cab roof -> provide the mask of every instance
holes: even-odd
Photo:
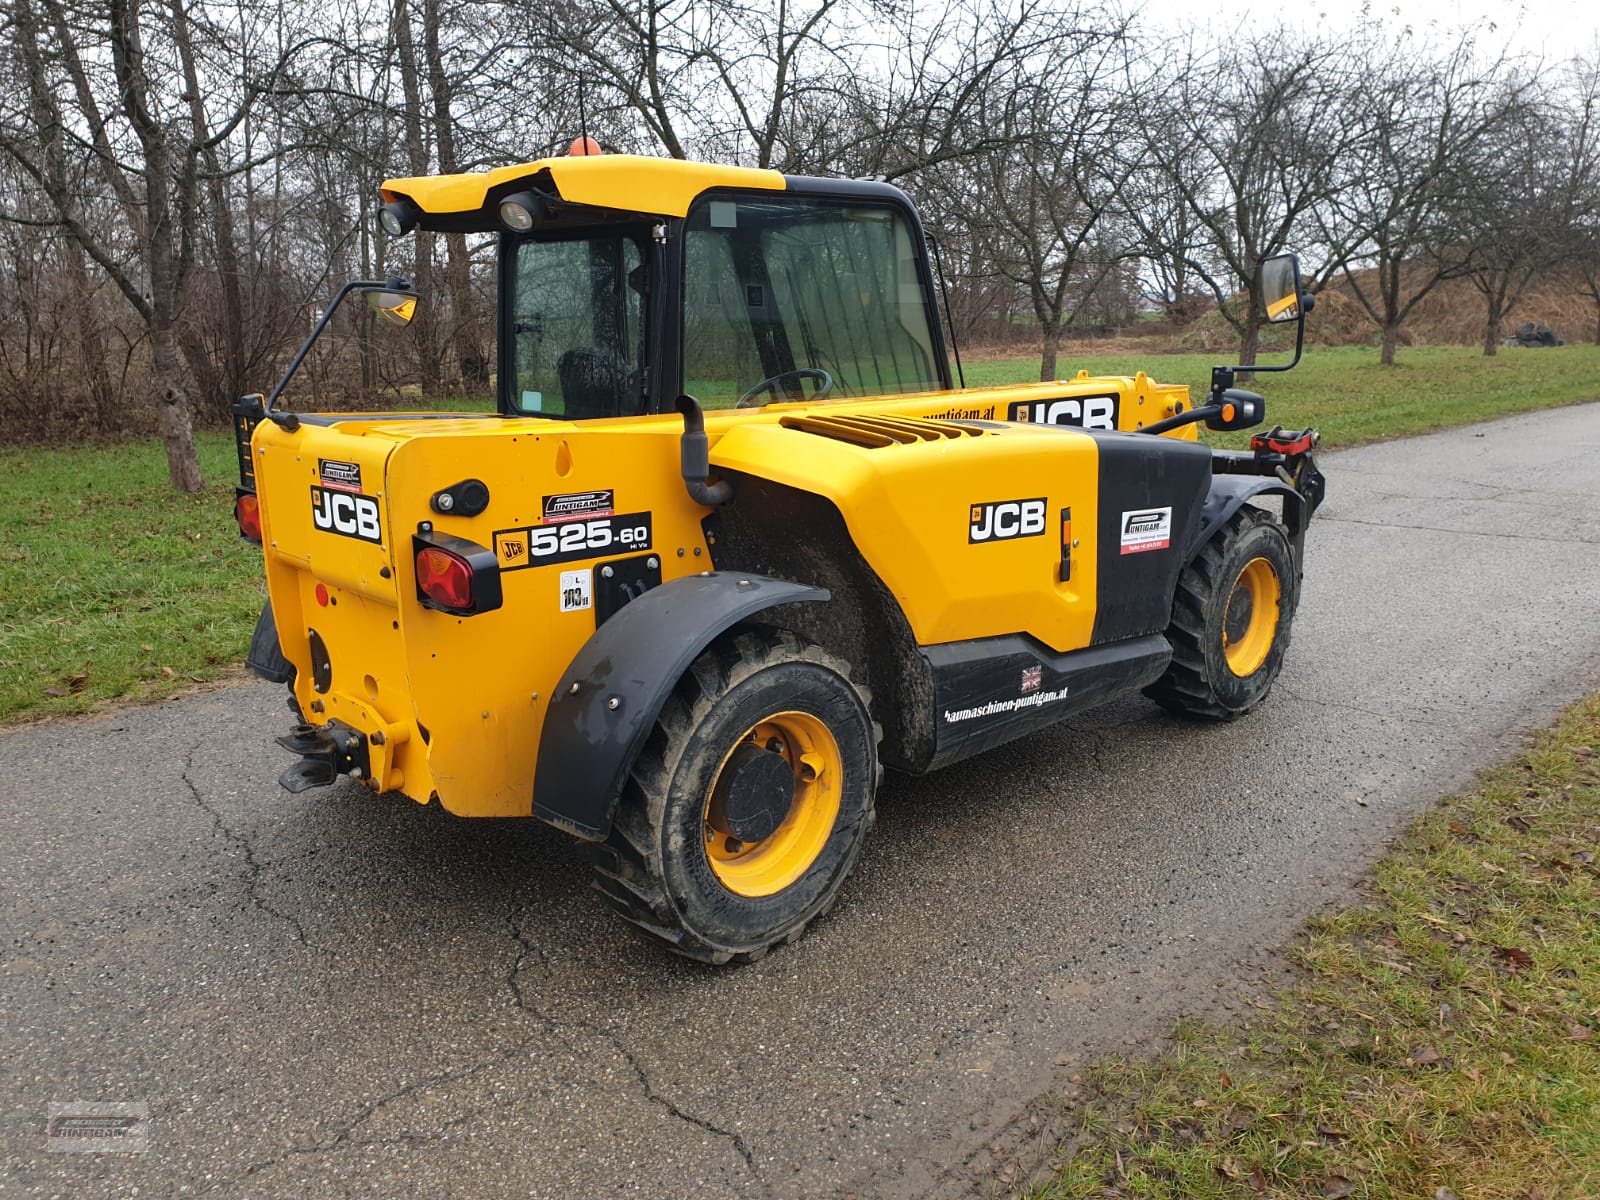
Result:
[[[446,231],[500,228],[496,210],[500,199],[526,188],[536,188],[569,203],[628,212],[683,217],[697,196],[713,188],[784,191],[787,177],[776,171],[634,155],[605,154],[552,157],[480,172],[390,179],[381,184],[384,202],[407,198],[420,210],[419,228]]]

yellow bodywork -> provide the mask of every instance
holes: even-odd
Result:
[[[252,441],[270,595],[285,654],[296,668],[296,699],[314,724],[337,718],[369,734],[372,785],[471,816],[528,815],[542,725],[551,690],[595,627],[595,610],[561,611],[562,572],[594,568],[620,553],[548,566],[526,566],[527,532],[542,525],[544,496],[613,489],[615,513],[649,513],[663,582],[710,569],[713,552],[700,521],[711,511],[690,500],[679,471],[680,418],[668,414],[568,422],[536,418],[368,416],[284,430],[269,421],[257,426]],[[893,593],[920,645],[1026,631],[1057,652],[1087,646],[1095,620],[1098,456],[1095,440],[1078,430],[1007,422],[1014,408],[1116,395],[1120,428],[1130,431],[1188,407],[1187,389],[1157,384],[1143,375],[858,400],[785,404],[706,414],[713,472],[742,472],[820,495],[836,505],[860,554]],[[505,603],[495,611],[461,617],[424,607],[417,599],[412,534],[422,522],[497,551]],[[1046,497],[1052,534],[1062,508],[1077,510],[1071,582],[1050,585],[1062,549],[1059,535],[972,546],[967,537],[970,504]],[[325,487],[324,460],[358,471],[353,489],[376,502],[381,521],[375,542],[320,529],[311,519],[314,494]],[[860,414],[930,419],[954,434],[864,446],[804,428]],[[492,495],[487,510],[475,517],[440,515],[428,506],[432,494],[468,478],[483,480]],[[332,673],[327,691],[315,691],[308,630],[326,645]],[[1194,439],[1192,424],[1170,436]]]
[[[389,179],[381,187],[385,202],[405,196],[427,214],[437,216],[468,215],[483,212],[490,190],[549,172],[562,200],[620,210],[683,217],[695,198],[709,189],[784,190],[786,178],[778,171],[632,155],[558,156],[476,173]],[[498,221],[492,214],[484,213],[486,219]]]

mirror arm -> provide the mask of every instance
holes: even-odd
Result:
[[[354,291],[386,290],[413,294],[401,279],[392,279],[386,281],[358,280],[346,283],[335,296],[296,353],[283,374],[263,403],[263,416],[288,431],[297,429],[300,423],[296,414],[277,411],[276,404],[290,381],[296,373],[344,300]]]
[[[325,309],[322,315],[292,359],[284,373],[263,403],[263,415],[290,432],[299,427],[299,420],[294,414],[276,412],[276,405],[288,384],[299,368],[345,298],[353,291],[365,285],[363,281],[351,281],[344,285]]]
[[[1158,435],[1194,422],[1209,419],[1222,413],[1222,403],[1214,402],[1192,408],[1141,428],[1137,432]],[[1215,372],[1224,368],[1214,368]]]
[[[1306,315],[1314,305],[1315,294],[1297,293],[1297,333],[1294,355],[1290,363],[1279,365],[1239,365],[1231,367],[1212,367],[1211,394],[1214,402],[1219,402],[1223,391],[1234,385],[1236,373],[1242,371],[1254,373],[1279,373],[1291,370],[1301,361],[1303,351]]]

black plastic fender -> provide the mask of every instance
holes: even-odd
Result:
[[[264,606],[251,639],[245,665],[253,674],[270,683],[285,684],[294,679],[295,669],[282,653],[269,598]]]
[[[1284,496],[1284,520],[1298,554],[1305,521],[1303,515],[1304,499],[1294,488],[1277,478],[1243,474],[1217,474],[1212,477],[1209,490],[1203,501],[1199,526],[1185,552],[1186,561],[1193,559],[1225,523],[1251,498],[1258,495],[1276,493]]]
[[[828,590],[752,574],[713,572],[670,581],[632,600],[594,632],[563,675],[545,716],[535,777],[533,813],[538,818],[585,840],[603,840],[607,835],[629,771],[671,691],[693,661],[715,638],[738,622],[777,605],[829,600]]]

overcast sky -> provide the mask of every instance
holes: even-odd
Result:
[[[1209,0],[1204,5],[1206,26],[1214,30],[1241,26],[1247,33],[1251,20],[1269,23],[1277,20],[1330,30],[1355,24],[1366,14],[1399,32],[1409,26],[1421,34],[1433,29],[1448,35],[1468,24],[1478,27],[1483,49],[1492,51],[1502,45],[1514,51],[1564,59],[1578,53],[1595,54],[1600,46],[1600,0],[1533,0],[1492,3],[1485,0],[1376,0],[1369,4],[1309,0],[1268,3],[1261,0]],[[1129,7],[1142,7],[1151,24],[1178,26],[1194,21],[1198,8],[1192,0],[1127,0]]]

